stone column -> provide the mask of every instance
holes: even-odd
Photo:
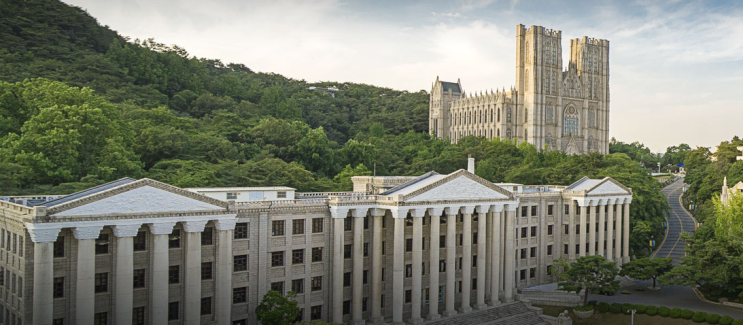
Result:
[[[344,253],[344,220],[347,215],[347,211],[342,210],[337,212],[337,214],[333,215],[333,241],[334,245],[333,252],[332,268],[333,272],[332,299],[332,307],[333,313],[332,322],[337,323],[343,323],[343,287]]]
[[[233,219],[223,219],[219,220],[214,224],[218,234],[217,278],[216,285],[216,316],[218,325],[231,325],[232,295],[233,251],[233,237],[234,231],[237,221],[236,217]]]
[[[92,325],[94,320],[95,294],[95,285],[94,281],[95,273],[95,241],[99,236],[103,226],[95,226],[91,227],[81,227],[75,228],[73,232],[75,237],[78,241],[77,268],[77,275],[76,292],[75,296],[76,314],[75,323],[82,325]]]
[[[580,214],[579,223],[578,227],[580,232],[579,239],[579,256],[582,257],[586,255],[586,229],[586,216],[588,212],[589,208],[588,206],[580,206],[579,208],[581,209]]]
[[[601,256],[605,256],[606,246],[605,248],[605,243],[606,223],[605,216],[606,204],[606,200],[601,200],[599,203],[599,217],[598,222],[599,220],[598,243],[598,250],[597,254]]]
[[[576,258],[575,250],[576,240],[577,233],[576,235],[576,211],[578,208],[575,201],[571,200],[568,200],[569,204],[568,229],[568,243],[569,241],[568,257],[570,261],[574,261]]]
[[[612,247],[614,228],[613,230],[614,215],[613,211],[614,207],[614,199],[610,199],[607,206],[608,210],[607,215],[607,220],[606,243],[607,241],[606,250],[606,261],[613,261],[613,245]]]
[[[618,199],[616,203],[616,208],[617,208],[615,216],[616,218],[615,239],[614,256],[616,265],[619,266],[622,264],[621,252],[622,246],[621,238],[622,240],[622,225],[623,215],[622,211],[623,203],[622,205],[623,199]]]
[[[596,223],[597,219],[596,212],[596,207],[595,202],[590,202],[593,203],[588,206],[589,214],[590,218],[589,219],[589,226],[587,231],[589,238],[589,242],[588,247],[589,251],[588,255],[592,256],[596,254]]]
[[[422,294],[422,287],[421,283],[422,279],[422,221],[424,216],[425,210],[415,210],[413,214],[413,234],[412,241],[413,245],[412,264],[412,295],[411,318],[408,323],[415,324],[423,322],[421,316]]]
[[[371,301],[371,323],[378,324],[385,322],[381,312],[381,304],[382,286],[381,282],[382,278],[382,227],[383,219],[385,216],[385,210],[381,209],[370,209],[373,218],[372,243],[372,258]]]
[[[518,207],[516,204],[507,206],[505,225],[505,251],[504,284],[504,298],[505,302],[512,302],[513,298],[515,270],[514,268],[515,260],[514,250],[515,238],[514,234],[515,230],[515,212]]]
[[[500,220],[502,218],[503,206],[498,205],[492,214],[491,225],[492,232],[491,239],[492,251],[491,262],[491,298],[490,305],[495,306],[500,304],[499,294],[500,290],[500,266],[502,259],[500,242],[501,244],[503,237],[501,233]]]
[[[405,220],[405,211],[397,211],[393,210],[394,226],[394,231],[393,270],[393,324],[398,325],[403,325],[403,307],[405,303],[404,300],[404,264],[405,238],[404,234]],[[402,216],[398,215],[402,212]]]
[[[488,206],[484,207],[479,207],[480,211],[478,211],[478,223],[477,272],[477,278],[478,280],[477,285],[476,308],[481,310],[487,307],[485,303],[486,279],[486,267],[487,269],[486,261],[487,215]]]
[[[62,229],[36,229],[27,226],[32,242],[34,242],[34,253],[33,260],[34,264],[33,285],[33,325],[52,325],[53,321],[53,245],[57,238],[58,233]]]
[[[472,310],[470,302],[471,298],[472,261],[472,226],[471,228],[473,207],[463,207],[462,210],[464,220],[463,225],[463,243],[462,282],[462,296],[460,310],[463,314]]]
[[[115,319],[117,324],[128,324],[132,322],[133,302],[133,237],[136,236],[141,225],[137,224],[135,225],[117,225],[113,227],[113,232],[116,239],[116,257],[115,296],[114,300],[115,304]]]
[[[352,289],[352,309],[353,325],[364,325],[365,321],[362,314],[363,273],[363,224],[365,213],[354,209],[353,222],[353,267],[352,274],[353,278]]]
[[[198,221],[188,221],[184,223],[184,229],[186,233],[186,249],[185,272],[186,283],[185,284],[185,324],[190,325],[196,325],[200,324],[201,282],[201,266],[202,262],[201,255],[201,235],[208,220],[200,220]]]
[[[440,256],[439,252],[440,242],[440,217],[444,209],[429,209],[429,213],[431,217],[430,232],[430,239],[429,251],[430,255],[429,260],[430,273],[429,280],[429,314],[427,318],[430,320],[435,320],[440,319],[440,315],[438,313],[439,291],[439,266]]]
[[[152,298],[152,305],[150,311],[152,319],[152,324],[168,324],[169,280],[168,274],[169,268],[169,237],[175,225],[175,222],[167,222],[165,223],[149,224],[150,232],[153,237],[152,260],[151,259],[152,271],[152,282],[151,286]]]
[[[455,309],[456,283],[456,229],[457,215],[455,210],[450,210],[447,208],[447,217],[446,250],[446,276],[445,299],[445,304],[446,308],[444,314],[446,316],[453,316],[457,314]]]
[[[623,213],[624,211],[623,226],[623,249],[622,262],[626,263],[630,261],[629,239],[630,229],[630,204],[631,198],[629,199],[625,199]]]

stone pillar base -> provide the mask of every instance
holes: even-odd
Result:
[[[490,307],[486,304],[479,304],[474,307],[478,310],[482,310],[487,308]]]
[[[363,320],[354,321],[353,324],[356,325],[364,325],[366,324],[365,320],[361,319]]]
[[[384,317],[372,317],[370,321],[372,325],[373,324],[383,324],[384,322]]]
[[[490,302],[490,306],[497,306],[501,304],[500,300],[491,300]]]
[[[629,256],[625,256],[623,257],[622,258],[622,263],[628,263],[630,261],[630,257]]]
[[[424,322],[424,319],[420,318],[412,318],[407,322],[410,324],[420,324]]]
[[[457,315],[457,311],[444,311],[443,314],[446,317],[451,317]]]
[[[460,308],[460,312],[463,313],[467,313],[472,311],[472,308],[469,306],[463,306]]]
[[[437,314],[433,314],[435,315],[430,315],[427,317],[427,321],[428,320],[432,321],[441,319],[441,315]]]

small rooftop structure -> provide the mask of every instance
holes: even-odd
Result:
[[[219,200],[241,202],[271,201],[282,200],[295,200],[295,188],[283,186],[273,186],[271,187],[226,187],[204,188],[187,188],[186,190]]]

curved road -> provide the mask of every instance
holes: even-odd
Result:
[[[680,236],[682,232],[694,233],[696,226],[696,222],[684,208],[681,202],[681,197],[684,185],[682,178],[663,189],[663,191],[667,198],[671,209],[666,217],[667,221],[667,228],[666,237],[655,252],[651,256],[651,258],[665,258],[670,257],[673,259],[673,263],[677,265],[685,254],[685,243],[681,240]]]

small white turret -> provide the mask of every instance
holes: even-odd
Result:
[[[468,156],[468,166],[467,168],[468,172],[472,173],[473,175],[475,172],[475,159],[470,156]]]

